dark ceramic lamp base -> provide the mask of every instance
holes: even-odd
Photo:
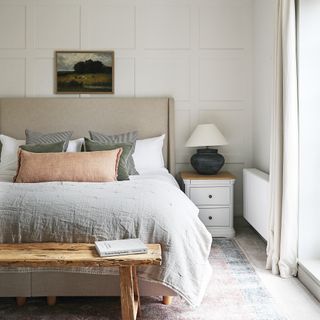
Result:
[[[200,174],[207,175],[213,175],[217,174],[224,164],[225,161],[223,155],[219,154],[217,149],[211,149],[207,148],[205,149],[197,149],[197,153],[192,156],[191,159],[191,164],[196,171]]]

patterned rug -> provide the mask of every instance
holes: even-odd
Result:
[[[162,305],[160,297],[142,298],[142,319],[159,320],[163,319],[182,320],[284,320],[277,311],[272,299],[252,267],[234,240],[225,239],[214,239],[210,258],[210,262],[213,268],[213,275],[205,297],[201,306],[195,309],[188,307],[179,298],[175,298],[173,304],[169,306]],[[28,303],[22,307],[16,307],[14,299],[0,298],[0,319],[11,320],[37,320],[41,319],[46,320],[116,320],[121,318],[120,300],[116,298],[58,298],[56,306],[47,306],[45,298],[38,298],[28,299]]]

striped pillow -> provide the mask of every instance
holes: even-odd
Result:
[[[35,132],[31,130],[27,129],[25,130],[26,140],[26,144],[44,144],[55,143],[63,141],[65,142],[64,147],[64,151],[66,151],[68,146],[68,144],[73,132],[71,131],[60,132],[43,134],[44,133]]]

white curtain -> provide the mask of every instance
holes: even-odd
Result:
[[[269,225],[269,236],[267,250],[267,268],[272,270],[273,274],[279,274],[283,277],[288,277],[296,275],[297,271],[298,227],[298,169],[299,165],[298,158],[298,106],[296,28],[296,5],[294,0],[277,0],[277,12],[275,58],[275,96],[272,114],[271,137],[270,172],[271,206]]]

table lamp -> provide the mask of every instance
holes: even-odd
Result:
[[[207,175],[213,175],[217,174],[223,165],[225,161],[223,156],[219,154],[217,149],[212,149],[208,146],[216,146],[227,145],[228,143],[225,138],[219,130],[214,124],[199,124],[195,129],[186,143],[185,147],[207,147],[205,148],[197,149],[197,153],[191,157],[191,164],[196,171],[200,174]]]

